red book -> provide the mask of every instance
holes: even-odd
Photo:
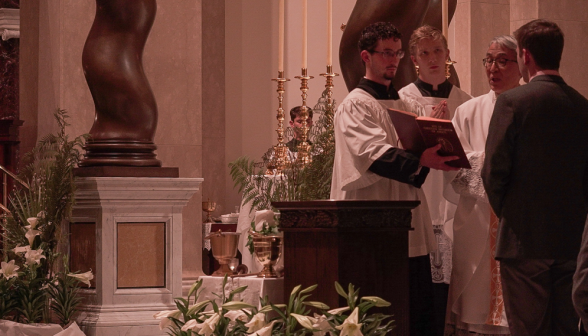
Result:
[[[403,148],[409,151],[415,152],[420,154],[426,149],[441,143],[442,147],[437,153],[442,156],[458,156],[459,159],[447,162],[447,165],[454,167],[472,169],[454,127],[451,121],[447,120],[420,116],[410,112],[392,109],[388,109],[389,114]]]

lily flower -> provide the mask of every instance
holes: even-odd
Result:
[[[238,320],[240,320],[244,322],[246,321],[247,315],[243,310],[234,310],[232,311],[226,311],[228,312],[224,314],[224,317],[226,317],[230,319],[230,321],[235,322]]]
[[[181,327],[181,331],[188,332],[186,331],[191,330],[197,333],[200,329],[201,328],[201,324],[198,323],[197,320],[193,319],[187,322]]]
[[[200,331],[197,333],[200,335],[209,336],[213,335],[215,329],[217,324],[220,319],[220,315],[216,313],[210,317],[202,323]]]
[[[31,229],[35,229],[37,226],[39,222],[39,219],[36,217],[29,217],[31,218],[27,218],[27,221],[30,225]]]
[[[257,313],[257,314],[253,316],[251,320],[247,323],[244,325],[248,328],[247,332],[250,333],[256,332],[266,326],[267,324],[265,321],[265,314],[261,313]]]
[[[0,264],[1,265],[0,274],[3,274],[6,279],[9,279],[13,277],[18,277],[18,275],[17,271],[20,267],[15,265],[15,260],[11,260],[9,263],[2,261]]]
[[[161,319],[159,326],[160,330],[162,330],[168,327],[172,326],[172,320],[169,318],[172,317],[178,319],[182,316],[181,312],[178,310],[165,310],[167,311],[162,311],[158,313],[154,314],[154,318],[157,319]]]
[[[40,264],[42,258],[46,258],[43,254],[43,249],[31,250],[29,246],[29,250],[26,252],[25,257],[26,261],[25,262],[26,265]]]
[[[348,308],[350,307],[341,307],[343,308],[339,308],[333,309],[328,311],[329,314],[335,315],[339,315],[343,312],[350,309]]]
[[[37,215],[38,218],[42,218],[43,220],[45,218],[47,213],[45,212],[47,211],[40,211]]]
[[[41,231],[37,230],[36,231],[33,227],[32,229],[32,225],[25,226],[28,230],[25,236],[28,240],[31,247],[34,241],[35,237],[41,233]]]
[[[315,329],[320,330],[318,331],[313,332],[313,336],[325,336],[327,332],[331,329],[331,326],[328,321],[326,316],[324,315],[319,315],[315,313],[313,319],[313,317],[309,317],[313,323],[312,327]]]
[[[249,336],[271,336],[273,326],[276,321],[274,320],[269,324],[255,332],[247,335]]]
[[[69,273],[67,275],[76,279],[79,281],[84,283],[88,285],[89,288],[91,286],[90,282],[94,277],[91,270],[90,271],[83,273],[79,274]]]
[[[339,336],[363,336],[361,329],[362,324],[358,322],[358,308],[356,307],[353,311],[351,315],[344,321],[342,325],[336,327],[336,329],[342,330],[341,331]]]
[[[22,253],[26,253],[26,252],[30,251],[30,246],[22,246],[18,245],[13,249],[12,250],[15,254]]]

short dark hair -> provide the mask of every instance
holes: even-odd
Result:
[[[543,70],[558,70],[560,66],[560,62],[564,45],[564,37],[563,33],[557,24],[551,21],[542,19],[538,19],[529,22],[517,29],[514,34],[518,44],[519,54],[525,49],[530,52],[537,66]]]
[[[299,117],[302,111],[302,106],[296,106],[290,110],[290,114],[291,120],[295,120],[297,116],[298,117]],[[307,107],[308,116],[308,120],[311,120],[313,116],[313,112],[311,108],[309,107]]]
[[[388,22],[379,22],[368,25],[363,31],[360,38],[358,42],[358,47],[360,52],[364,50],[369,52],[373,52],[379,40],[386,40],[392,38],[395,40],[401,39],[402,35],[398,30],[392,23]]]

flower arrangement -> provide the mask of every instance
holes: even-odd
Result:
[[[257,236],[282,235],[278,228],[279,226],[279,214],[271,210],[258,210],[255,214],[254,219],[251,223],[251,228],[249,231],[247,246],[251,254],[254,254],[253,237]]]
[[[9,198],[10,202],[7,206],[8,215],[2,223],[3,251],[0,274],[0,318],[23,323],[51,322],[54,314],[62,325],[69,324],[81,300],[78,296],[78,282],[89,283],[93,276],[90,271],[82,274],[69,272],[68,258],[58,251],[60,243],[64,237],[61,231],[61,225],[70,218],[74,199],[75,187],[73,173],[73,168],[78,164],[79,150],[83,145],[86,136],[80,136],[70,141],[65,132],[67,113],[62,109],[54,114],[61,130],[56,134],[51,134],[41,139],[35,148],[23,157],[28,163],[23,170],[19,180],[23,187],[12,192]]]
[[[202,279],[192,286],[187,299],[179,298],[175,300],[177,310],[165,311],[155,314],[154,318],[161,320],[160,329],[168,329],[168,335],[185,336],[196,335],[209,336],[246,336],[301,336],[305,335],[324,336],[328,333],[334,336],[384,336],[396,326],[389,316],[377,313],[367,314],[371,307],[387,307],[390,303],[378,297],[372,296],[359,298],[358,291],[350,283],[347,292],[336,281],[335,286],[337,293],[347,300],[347,307],[332,309],[321,302],[307,300],[317,286],[315,285],[303,289],[299,285],[292,290],[287,304],[273,304],[266,298],[260,300],[261,309],[234,299],[237,294],[246,290],[246,286],[236,288],[228,294],[217,295],[220,301],[220,305],[214,300],[198,301]],[[194,305],[189,305],[191,295],[194,294]],[[227,277],[224,277],[222,288],[225,288]],[[204,311],[208,305],[212,306],[212,310]],[[311,310],[315,311],[311,317]]]

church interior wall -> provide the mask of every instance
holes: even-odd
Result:
[[[158,157],[167,167],[180,167],[180,177],[205,177],[203,191],[193,197],[184,213],[185,225],[195,228],[201,223],[200,203],[203,197],[219,202],[216,215],[230,212],[241,202],[229,175],[228,163],[244,155],[257,160],[271,146],[277,143],[276,127],[277,85],[271,79],[277,76],[278,17],[277,0],[255,0],[255,6],[245,1],[160,0],[154,24],[145,47],[144,68],[158,103],[159,123],[155,139]],[[21,1],[21,43],[20,116],[25,122],[21,130],[21,153],[31,149],[39,137],[56,129],[52,115],[56,108],[67,109],[71,118],[70,137],[89,132],[94,118],[94,105],[81,69],[81,53],[95,14],[95,0],[69,0],[29,1]],[[588,13],[585,0],[459,0],[449,31],[449,45],[462,88],[475,96],[488,92],[489,88],[481,61],[491,38],[496,35],[511,33],[522,24],[538,17],[550,18],[560,24],[566,36],[561,72],[568,83],[587,96],[588,86],[587,66],[582,60],[588,35]],[[308,73],[316,78],[310,80],[307,105],[314,106],[324,88],[325,79],[319,75],[326,71],[326,0],[309,1]],[[301,59],[301,5],[299,1],[286,1],[285,76],[291,80],[286,85],[284,104],[287,126],[289,109],[301,103],[300,81],[294,77],[300,75]],[[338,60],[339,43],[342,33],[340,25],[346,22],[355,4],[354,0],[336,0],[333,9],[333,67],[335,72],[341,73]],[[348,93],[340,76],[335,78],[334,98],[339,104]],[[186,236],[184,245],[196,248],[194,242],[202,238],[196,233]],[[200,260],[191,262],[191,269],[198,268]]]

